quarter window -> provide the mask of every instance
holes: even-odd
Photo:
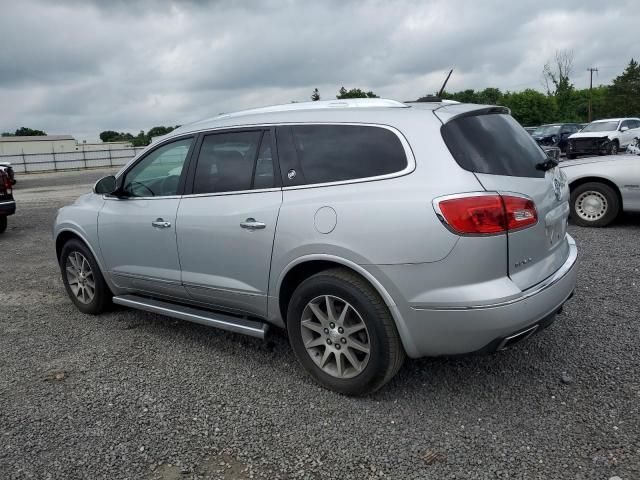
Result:
[[[231,132],[208,135],[204,138],[197,161],[193,193],[198,194],[251,190],[256,156],[262,135],[262,131],[247,131],[245,132]],[[262,167],[266,168],[267,163],[271,159],[271,168],[274,168],[269,149],[268,155],[260,149],[263,156]],[[271,177],[273,180],[273,170],[271,170]],[[260,180],[266,181],[266,176]]]
[[[179,182],[182,172],[193,138],[187,138],[163,145],[149,153],[126,174],[123,186],[124,193],[131,197],[147,197],[168,196],[178,194]]]
[[[296,178],[287,171],[285,177],[292,184],[303,182],[309,184],[332,182],[380,176],[401,171],[407,167],[407,158],[402,144],[396,134],[385,128],[368,126],[344,125],[299,125],[284,128],[289,128],[302,179],[295,182]]]

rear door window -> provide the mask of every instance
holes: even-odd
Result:
[[[408,163],[404,148],[397,135],[386,128],[360,125],[297,125],[286,127],[280,127],[278,133],[278,147],[283,170],[285,185],[310,184],[326,183],[381,176],[402,171],[407,167]]]
[[[194,194],[216,193],[248,190],[252,189],[252,183],[256,158],[262,135],[262,131],[246,131],[244,132],[230,132],[211,134],[205,137],[201,146],[196,167],[193,191]]]
[[[454,119],[445,124],[441,129],[442,136],[449,150],[456,161],[462,168],[471,172],[506,176],[527,177],[536,177],[541,178],[545,176],[545,172],[536,168],[536,165],[546,160],[546,156],[534,140],[520,125],[512,116],[504,114],[486,114],[480,115],[466,116]]]

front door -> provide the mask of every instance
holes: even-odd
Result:
[[[170,297],[185,298],[186,294],[181,284],[179,261],[176,242],[176,217],[180,199],[179,195],[185,172],[184,165],[194,140],[190,137],[164,144],[149,152],[124,173],[124,178],[119,179],[120,189],[117,196],[108,196],[98,216],[98,232],[101,252],[112,279],[117,286],[134,290],[141,293],[158,294]]]
[[[177,225],[177,238],[182,270],[182,281],[188,293],[194,299],[220,309],[260,316],[266,315],[270,264],[277,219],[283,196],[276,175],[271,130],[254,129],[241,131],[229,131],[206,135],[202,141],[192,182],[192,191],[183,197],[178,210]]]

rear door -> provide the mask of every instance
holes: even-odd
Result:
[[[255,128],[246,130],[224,131],[204,135],[198,150],[195,168],[188,181],[191,191],[182,197],[177,216],[177,237],[183,284],[192,298],[216,308],[260,316],[267,315],[267,294],[273,242],[279,210],[282,202],[282,193],[276,172],[277,166],[273,153],[273,132],[269,129]]]
[[[505,194],[512,193],[528,197],[534,201],[538,217],[537,224],[518,231],[508,231],[508,275],[523,290],[536,284],[553,274],[565,261],[569,254],[569,246],[565,236],[569,209],[569,190],[563,173],[557,166],[546,171],[536,166],[548,159],[532,138],[510,115],[503,113],[490,113],[480,110],[476,113],[472,111],[462,115],[450,117],[442,116],[446,121],[442,128],[443,137],[454,158],[462,168],[472,171],[486,190]]]

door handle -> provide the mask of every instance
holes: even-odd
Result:
[[[156,228],[160,228],[162,229],[171,227],[171,223],[165,221],[161,218],[157,218],[156,220],[151,222],[152,226]]]
[[[254,218],[247,218],[246,221],[240,223],[241,228],[252,230],[264,229],[266,226],[266,224],[261,222],[256,221]]]

